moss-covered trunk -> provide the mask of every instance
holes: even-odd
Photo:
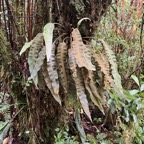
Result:
[[[55,128],[59,127],[64,128],[67,122],[66,112],[65,111],[67,103],[67,99],[64,95],[63,91],[61,91],[61,96],[63,100],[63,105],[61,106],[55,101],[51,94],[49,90],[45,91],[36,89],[34,85],[26,86],[27,82],[27,79],[29,75],[28,67],[25,61],[27,54],[26,54],[21,57],[17,56],[18,51],[12,47],[7,47],[6,52],[12,51],[11,55],[8,55],[11,62],[7,63],[8,61],[4,56],[0,61],[5,61],[7,64],[3,64],[4,70],[8,74],[6,78],[2,79],[5,81],[8,91],[13,98],[13,101],[17,104],[13,110],[17,111],[23,107],[24,107],[15,119],[14,135],[12,136],[16,137],[16,134],[20,136],[14,143],[16,144],[25,143],[33,144],[42,143],[47,144],[53,143],[55,132]],[[91,21],[85,22],[81,25],[80,30],[83,36],[89,36],[93,35],[100,21],[101,17],[106,11],[111,3],[111,0],[50,0],[37,0],[35,10],[35,15],[33,29],[33,37],[38,33],[42,31],[44,25],[49,22],[59,23],[58,30],[55,34],[55,37],[64,33],[70,34],[73,28],[77,27],[77,24],[79,20],[85,17],[89,18]],[[2,51],[3,56],[5,52]],[[28,38],[31,39],[31,37]]]

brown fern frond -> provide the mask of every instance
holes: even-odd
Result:
[[[79,68],[77,70],[77,76],[79,77],[75,78],[74,79],[76,86],[77,95],[79,99],[81,104],[84,111],[91,121],[92,121],[90,112],[89,107],[89,106],[86,94],[85,95],[85,90],[83,82],[82,75]]]
[[[61,106],[61,100],[59,94],[55,93],[54,90],[51,79],[48,72],[47,67],[47,63],[45,59],[43,66],[42,67],[42,72],[46,85],[55,99]]]
[[[113,86],[114,82],[110,74],[110,69],[111,71],[109,63],[106,57],[101,53],[97,54],[96,53],[94,54],[93,55],[96,61],[101,69],[102,73],[103,71],[104,77],[104,81],[105,87],[106,89],[110,89],[110,86]]]
[[[62,43],[59,43],[58,47],[57,50],[58,48],[57,54],[57,58],[58,64],[59,74],[61,82],[62,85],[66,93],[67,93],[67,78],[65,68],[66,62],[67,50],[68,48],[65,42],[60,42]]]
[[[108,44],[102,39],[100,39],[101,44],[102,43],[105,50],[105,53],[108,60],[111,66],[111,71],[115,85],[121,90],[123,89],[122,86],[121,81],[121,77],[119,73],[118,72],[118,68],[116,58],[114,53],[110,48]]]
[[[72,74],[73,77],[77,77],[77,69],[76,68],[77,66],[75,58],[74,50],[73,49],[69,49],[68,52],[68,58],[69,66],[71,70]]]
[[[53,45],[51,53],[51,56],[49,62],[47,62],[47,70],[50,77],[50,78],[54,92],[54,93],[58,95],[59,93],[59,83],[58,76],[57,67],[55,55],[55,51],[56,47],[54,43]]]
[[[69,49],[68,53],[69,57],[69,65],[72,72],[72,76],[75,83],[76,90],[77,96],[79,99],[81,104],[84,111],[91,121],[92,121],[91,116],[89,109],[89,107],[87,97],[85,93],[85,89],[84,87],[82,75],[79,67],[77,66],[75,58],[75,53],[74,55],[73,49]]]
[[[75,57],[77,65],[81,68],[82,67],[84,67],[89,70],[95,70],[95,66],[91,63],[91,57],[89,52],[88,49],[84,43],[83,44],[82,38],[78,29],[76,27],[74,30],[73,28],[72,35],[72,48],[74,52]]]
[[[86,89],[87,90],[92,101],[101,111],[103,114],[104,112],[104,110],[101,103],[105,103],[105,98],[99,94],[98,90],[95,83],[93,79],[94,78],[93,73],[92,71],[89,71],[85,69],[83,69],[82,73],[83,71],[84,82]]]

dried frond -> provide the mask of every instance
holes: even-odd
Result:
[[[73,49],[69,49],[68,52],[69,59],[68,60],[70,68],[72,72],[72,76],[75,77],[77,77],[77,72],[76,68],[77,66],[75,58],[75,55]]]
[[[88,117],[89,117],[89,118],[92,122],[91,115],[89,109],[89,107],[87,97],[85,93],[85,90],[83,82],[82,75],[79,68],[77,70],[77,77],[75,78],[74,79],[76,87],[77,95],[79,99],[83,109]]]
[[[60,75],[59,74],[61,82],[61,83],[66,93],[67,93],[67,78],[65,68],[67,54],[67,50],[68,48],[65,42],[61,42],[63,43],[59,43],[58,47],[57,50],[58,48],[57,55],[58,67],[60,68],[58,68]]]
[[[42,74],[43,74],[46,85],[55,99],[61,106],[61,100],[59,94],[54,93],[54,91],[51,80],[49,74],[47,70],[47,63],[45,60],[44,63],[42,67]]]
[[[106,57],[101,53],[97,54],[96,53],[94,54],[93,55],[96,61],[101,69],[101,70],[104,74],[104,81],[105,87],[106,89],[110,89],[110,86],[113,86],[114,82],[111,76],[110,75],[110,66],[108,61]]]
[[[104,103],[105,103],[105,99],[102,95],[101,97],[100,95],[97,88],[95,83],[93,79],[93,75],[92,71],[87,71],[89,70],[84,69],[83,72],[84,81],[86,89],[88,92],[93,103],[100,109],[103,114],[104,112],[101,102]]]
[[[101,41],[105,50],[106,55],[111,66],[111,71],[114,81],[115,85],[122,90],[121,77],[118,72],[118,68],[116,58],[114,52],[110,49],[108,45],[105,41],[101,39],[100,41]]]
[[[56,47],[54,43],[53,45],[51,55],[50,60],[51,61],[47,62],[47,69],[50,79],[54,92],[54,94],[59,95],[59,83],[58,76],[57,67],[55,55],[55,51]]]
[[[79,31],[76,27],[76,29],[73,29],[72,34],[72,49],[73,49],[77,65],[81,68],[82,67],[88,68],[86,69],[90,70],[95,70],[95,66],[91,63],[91,57],[87,47],[86,46],[83,42]]]
[[[69,49],[68,53],[69,55],[69,60],[70,70],[71,68],[73,78],[75,83],[76,91],[76,92],[81,104],[84,111],[91,121],[92,121],[90,113],[88,104],[87,97],[85,93],[85,89],[83,83],[82,75],[80,71],[80,70],[76,64],[75,56],[73,52],[73,49]]]

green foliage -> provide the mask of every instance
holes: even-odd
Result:
[[[56,137],[55,135],[55,144],[79,144],[79,142],[75,141],[74,138],[75,137],[69,136],[68,132],[60,130],[58,127],[56,130],[58,133]]]
[[[114,143],[123,144],[123,140],[122,135],[120,132],[116,131],[112,132],[114,131],[111,131],[111,136],[110,138],[109,135],[110,133],[106,133],[102,132],[99,130],[97,130],[97,134],[98,135],[94,136],[90,134],[87,135],[88,141],[89,141],[88,144],[110,144]]]
[[[140,55],[142,55],[142,49],[141,51],[139,36],[140,38],[140,28],[139,26],[141,21],[142,9],[142,4],[140,0],[138,0],[137,3],[137,7],[133,4],[135,3],[130,4],[130,1],[120,1],[116,3],[114,1],[111,7],[109,12],[108,10],[107,16],[102,19],[98,28],[97,38],[104,38],[109,44],[112,48],[115,54],[118,61],[119,71],[122,77],[123,78],[127,78],[131,73],[133,71],[137,68],[136,67],[140,65]],[[99,45],[96,46],[99,47]]]
[[[122,128],[125,130],[126,130],[130,131],[131,135],[131,141],[133,141],[133,143],[137,143],[140,144],[144,142],[144,130],[143,132],[144,126],[144,120],[143,122],[144,116],[144,91],[142,87],[143,87],[143,83],[144,83],[143,79],[143,75],[142,74],[139,80],[134,74],[132,77],[136,84],[137,84],[138,88],[139,89],[131,90],[129,91],[130,95],[131,96],[128,96],[126,100],[127,100],[127,104],[125,104],[124,109],[125,114],[123,115],[123,119],[125,120],[127,124],[123,124]]]
[[[112,106],[110,107],[112,112],[116,111],[118,112],[119,110],[119,117],[122,117],[118,120],[120,121],[118,127],[121,127],[122,131],[122,137],[124,138],[124,142],[129,143],[140,144],[144,142],[144,136],[143,138],[144,133],[143,128],[144,130],[144,120],[143,122],[144,116],[144,97],[143,83],[144,83],[143,79],[143,75],[140,76],[140,79],[139,79],[134,75],[132,75],[132,78],[135,82],[138,88],[133,90],[125,91],[125,100],[124,100],[115,93],[111,93],[111,97],[109,100],[109,104]]]
[[[119,71],[122,77],[123,83],[125,83],[125,89],[124,93],[124,97],[121,97],[119,93],[112,91],[110,93],[110,97],[108,101],[109,105],[110,105],[111,113],[117,113],[118,116],[116,120],[120,122],[116,126],[122,130],[121,136],[124,140],[124,143],[130,144],[132,143],[137,144],[141,144],[144,142],[143,138],[144,132],[143,134],[144,126],[143,128],[144,122],[143,124],[144,114],[144,86],[143,75],[139,74],[143,71],[141,65],[141,61],[140,57],[142,56],[142,51],[139,38],[140,36],[140,27],[139,27],[141,20],[142,12],[141,1],[137,0],[137,8],[134,3],[130,5],[130,1],[120,1],[113,4],[110,10],[106,16],[102,19],[101,24],[98,29],[97,38],[101,39],[101,38],[105,39],[112,48],[116,56],[117,62],[118,60],[118,65]],[[101,50],[101,45],[93,40],[93,45],[96,45],[100,52]],[[115,74],[115,80],[121,81]],[[109,59],[116,59],[111,57],[110,55]],[[111,75],[116,72],[111,71]]]

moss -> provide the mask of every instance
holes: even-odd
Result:
[[[1,61],[0,65],[2,65],[2,62],[7,62],[8,56],[9,55],[7,49],[8,44],[5,37],[4,33],[2,29],[0,29],[0,63]]]
[[[69,4],[72,5],[75,10],[77,15],[76,14],[77,18],[82,18],[80,16],[84,14],[85,6],[82,0],[70,0]]]

